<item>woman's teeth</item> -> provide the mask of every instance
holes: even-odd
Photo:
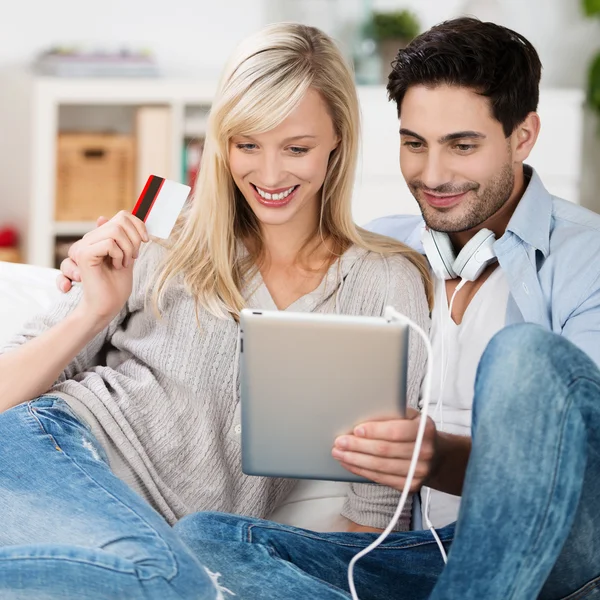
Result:
[[[282,200],[288,196],[297,186],[294,185],[288,189],[280,193],[276,194],[272,194],[264,191],[260,188],[256,186],[255,187],[258,192],[260,196],[267,200],[272,200],[277,201]]]

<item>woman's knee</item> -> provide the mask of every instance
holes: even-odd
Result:
[[[201,540],[222,541],[240,541],[243,529],[252,520],[239,516],[225,513],[205,511],[191,514],[184,517],[174,525],[174,532],[188,544]]]

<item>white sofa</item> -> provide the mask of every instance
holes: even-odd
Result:
[[[56,286],[56,277],[59,271],[34,266],[0,262],[0,347],[17,332],[23,323],[36,313],[44,310],[61,295]],[[343,529],[342,520],[339,515],[348,484],[331,482],[301,481],[283,505],[275,511],[271,518],[280,522],[318,531],[338,531]]]

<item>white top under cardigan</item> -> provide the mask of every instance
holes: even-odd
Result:
[[[496,268],[478,290],[465,311],[461,324],[457,325],[450,317],[445,282],[435,279],[435,303],[432,315],[431,338],[434,360],[434,369],[429,412],[439,430],[458,435],[470,436],[475,378],[480,359],[487,345],[495,333],[504,327],[509,291],[506,277],[500,268]],[[435,527],[442,527],[457,520],[460,501],[459,497],[431,490],[430,520]],[[442,397],[441,409],[434,410],[441,393]],[[443,388],[441,384],[442,367],[445,374]],[[425,488],[421,495],[424,509]]]

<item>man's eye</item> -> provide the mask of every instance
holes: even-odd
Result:
[[[403,145],[413,150],[418,150],[422,148],[423,146],[422,142],[412,141],[405,141]]]
[[[475,146],[477,145],[469,144],[458,144],[454,147],[461,152],[467,152],[472,150],[477,147]]]

